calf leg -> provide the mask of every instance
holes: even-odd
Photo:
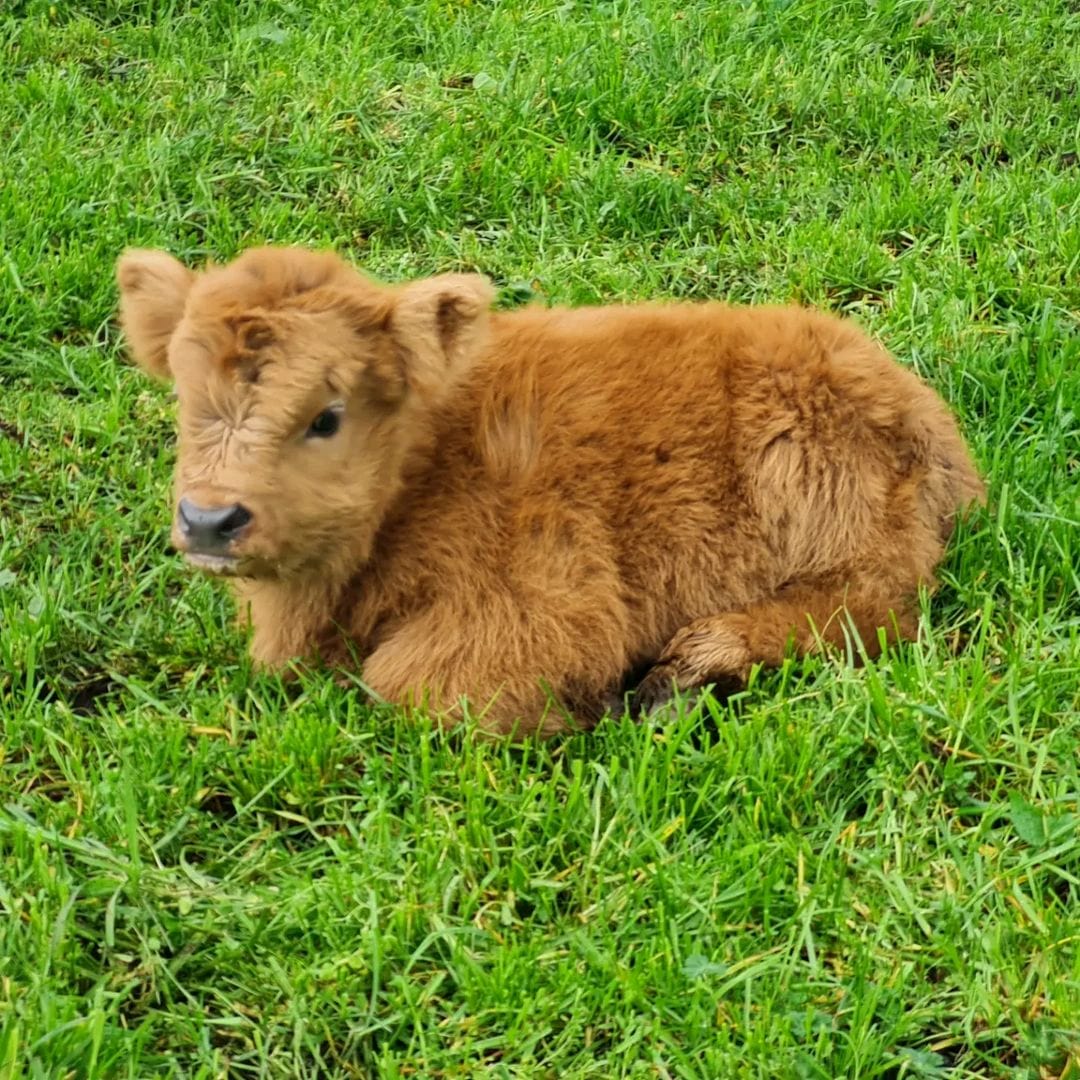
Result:
[[[647,712],[669,700],[674,689],[685,692],[711,684],[726,694],[744,686],[753,665],[778,666],[790,648],[799,656],[823,646],[842,646],[853,630],[867,655],[874,656],[880,651],[878,629],[884,629],[889,639],[914,637],[917,622],[909,600],[886,596],[871,589],[812,587],[790,587],[771,599],[740,610],[698,619],[676,633],[635,691],[635,707]]]
[[[435,607],[401,625],[363,661],[363,682],[379,696],[395,703],[424,707],[441,723],[452,726],[464,717],[463,697],[479,731],[495,734],[548,735],[565,730],[591,727],[604,715],[604,690],[615,682],[625,662],[626,615],[612,588],[601,604],[581,592],[578,610],[571,609],[571,600],[552,611],[537,603],[527,614],[508,604],[485,603],[475,617],[463,621],[459,612]]]

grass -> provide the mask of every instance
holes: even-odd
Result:
[[[0,1077],[67,1077],[1071,1077],[1080,1077],[1080,579],[1080,11],[1073,0],[911,3],[906,0],[383,2],[54,2],[0,6]],[[677,296],[809,302],[852,314],[953,402],[991,486],[991,505],[954,543],[923,639],[862,670],[812,660],[763,677],[732,704],[687,703],[655,728],[614,721],[592,735],[518,747],[475,745],[362,701],[318,676],[290,688],[249,671],[223,595],[165,554],[173,411],[166,394],[121,361],[111,266],[125,244],[160,245],[187,259],[225,258],[258,241],[331,244],[388,280],[457,268],[489,273],[505,304]]]

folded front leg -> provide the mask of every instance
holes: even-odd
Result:
[[[506,604],[489,606],[484,616],[463,620],[458,613],[431,610],[393,629],[363,663],[363,681],[379,696],[396,703],[426,709],[438,722],[452,726],[468,715],[482,732],[520,737],[592,727],[604,714],[604,693],[614,686],[626,664],[626,612],[616,601],[571,609],[518,611]]]

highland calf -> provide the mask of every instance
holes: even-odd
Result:
[[[250,251],[227,266],[194,273],[161,252],[129,251],[118,262],[122,320],[135,361],[176,385],[180,431],[173,542],[193,566],[230,577],[241,612],[251,621],[253,658],[275,667],[297,658],[361,672],[370,690],[392,701],[425,705],[446,722],[461,717],[463,699],[486,731],[548,733],[601,718],[630,671],[646,670],[637,703],[648,708],[676,688],[740,684],[755,664],[777,665],[787,651],[842,643],[853,630],[872,654],[881,637],[913,634],[918,587],[931,585],[958,511],[982,497],[982,485],[952,418],[937,395],[848,322],[802,309],[669,305],[492,312],[492,287],[478,275],[445,275],[398,287],[377,285],[331,254],[268,248]]]

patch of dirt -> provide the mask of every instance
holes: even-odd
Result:
[[[120,687],[112,677],[105,673],[101,673],[80,684],[68,697],[68,703],[74,715],[86,717],[93,716],[98,710],[98,701],[114,692]]]
[[[0,418],[0,437],[4,437],[20,443],[25,439],[22,431],[14,424]]]

